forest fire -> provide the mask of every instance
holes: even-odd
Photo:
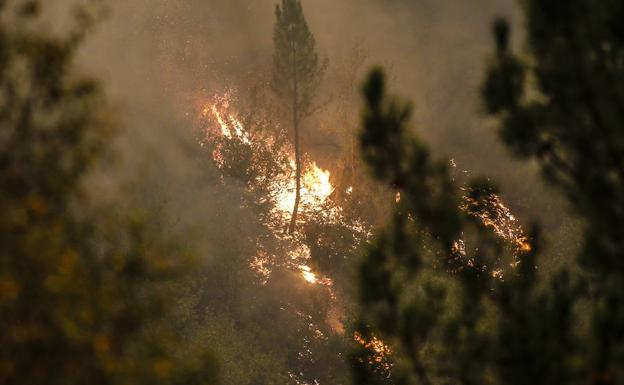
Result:
[[[232,94],[228,92],[222,95],[214,96],[209,103],[203,103],[201,107],[201,118],[214,123],[205,127],[200,142],[201,146],[213,140],[225,140],[238,143],[249,147],[254,151],[261,146],[245,128],[242,122],[231,110]],[[296,182],[292,176],[295,172],[295,163],[293,155],[289,153],[287,166],[282,175],[278,175],[270,184],[269,188],[273,203],[272,213],[278,223],[283,223],[273,229],[275,236],[281,239],[285,238],[282,227],[290,218],[296,195]],[[330,172],[319,167],[314,161],[305,166],[302,179],[300,210],[304,212],[319,209],[335,190],[330,181]],[[295,264],[293,267],[299,270],[303,279],[312,284],[322,284],[328,287],[332,285],[330,278],[319,278],[307,264]],[[270,274],[269,262],[270,256],[261,253],[252,259],[250,265],[265,281]],[[305,262],[310,259],[310,250],[295,238],[289,237],[293,245],[292,261]],[[217,165],[223,166],[223,157],[218,145],[212,153],[213,159]],[[218,130],[210,129],[216,125]]]
[[[592,1],[525,0],[436,1],[230,0],[0,0],[0,246],[0,385],[136,384],[319,385],[573,384],[624,385],[624,243],[624,4],[624,0]]]
[[[311,250],[299,237],[288,234],[283,230],[290,219],[296,193],[295,170],[295,161],[291,152],[286,152],[286,161],[281,171],[268,182],[268,192],[272,222],[271,231],[276,238],[287,243],[290,262],[288,266],[305,282],[311,285],[325,286],[329,289],[330,297],[336,299],[331,278],[321,276],[310,267]],[[201,106],[201,117],[211,124],[204,125],[200,144],[217,143],[211,155],[217,166],[224,167],[225,162],[220,146],[234,144],[250,149],[252,154],[261,153],[267,141],[274,142],[275,138],[257,137],[254,132],[249,132],[236,113],[231,111],[231,95],[227,93],[221,96],[215,96],[211,102]],[[492,229],[494,233],[511,245],[513,257],[512,268],[517,265],[521,254],[530,250],[530,244],[522,228],[498,195],[492,194],[478,201],[471,197],[465,188],[460,208],[469,215],[479,219],[484,226]],[[300,213],[318,213],[334,221],[341,221],[341,207],[333,204],[326,205],[335,189],[331,182],[331,173],[321,168],[313,161],[304,164],[302,177]],[[369,363],[388,376],[392,366],[389,359],[392,354],[390,346],[377,337],[366,338],[356,333],[353,337],[355,341],[370,352]],[[259,249],[257,255],[250,260],[250,268],[257,273],[263,283],[267,283],[272,271],[272,261],[276,258]],[[466,245],[464,240],[459,240],[454,247],[461,255],[466,256]],[[494,268],[491,276],[503,278],[503,268]],[[349,196],[353,191],[353,187],[348,187],[345,192]],[[301,215],[298,220],[304,225],[305,215]],[[398,192],[395,199],[398,203],[402,197]],[[365,231],[356,228],[352,231]]]
[[[220,128],[218,132],[210,131],[206,129],[204,133],[206,137],[200,139],[200,144],[210,140],[216,135],[231,141],[237,141],[254,149],[258,147],[259,143],[254,142],[251,135],[246,131],[242,122],[230,111],[231,97],[230,92],[220,96],[215,96],[212,102],[203,105],[201,111],[202,118],[214,120]],[[303,211],[307,208],[312,209],[322,205],[335,190],[330,181],[330,172],[317,166],[316,162],[307,163],[302,176],[301,203]],[[295,172],[295,161],[293,155],[289,154],[288,170],[274,181],[272,188],[272,194],[275,199],[275,211],[285,217],[290,216],[295,199],[295,180],[291,177]],[[213,154],[214,158],[219,158],[219,154]],[[215,159],[218,164],[220,159]]]
[[[237,140],[248,145],[252,145],[251,139],[248,134],[244,129],[242,122],[233,114],[229,112],[231,97],[229,93],[225,93],[224,95],[218,96],[214,96],[212,103],[202,103],[201,112],[201,117],[204,119],[214,119],[220,130],[220,135],[229,140]],[[210,133],[206,132],[205,135],[210,136]]]
[[[519,252],[527,252],[531,250],[531,246],[528,238],[525,234],[516,217],[512,214],[510,209],[504,204],[500,196],[495,194],[489,194],[486,198],[485,202],[487,209],[477,211],[473,209],[478,203],[466,194],[463,198],[461,208],[470,214],[476,216],[480,219],[484,226],[491,228],[498,236],[510,242]]]
[[[521,261],[521,256],[531,251],[532,248],[530,240],[519,221],[512,213],[509,207],[506,206],[501,196],[493,192],[490,192],[479,198],[474,197],[470,188],[464,187],[460,188],[463,193],[459,207],[464,212],[470,216],[478,219],[483,226],[490,229],[508,245],[508,250],[511,250],[512,259],[508,266],[515,269]],[[467,255],[466,242],[464,239],[459,239],[453,246],[453,251],[464,257]],[[500,266],[491,270],[491,275],[496,278],[503,279],[505,267]],[[454,158],[449,161],[451,167],[455,169],[458,167]],[[474,261],[468,260],[467,263],[471,265]],[[463,174],[470,173],[464,169]]]
[[[286,160],[277,174],[269,178],[264,175],[255,176],[254,184],[261,184],[268,179],[265,203],[269,202],[270,207],[269,214],[272,218],[268,222],[270,231],[275,238],[287,246],[280,252],[288,255],[286,264],[289,269],[294,272],[307,284],[326,288],[328,295],[328,299],[331,304],[333,318],[328,314],[327,323],[335,333],[344,334],[344,329],[341,322],[342,311],[337,305],[337,299],[332,279],[314,272],[310,265],[311,251],[299,236],[287,233],[283,230],[291,217],[296,195],[296,182],[294,178],[296,168],[293,153],[286,151]],[[236,114],[231,111],[231,95],[227,93],[221,96],[215,96],[211,102],[203,105],[201,109],[201,117],[204,122],[200,139],[200,146],[210,146],[214,163],[222,169],[228,166],[223,149],[229,145],[240,146],[251,150],[251,155],[264,153],[267,142],[275,143],[275,138],[256,136],[249,132]],[[300,214],[315,213],[332,220],[340,220],[341,208],[334,205],[325,206],[335,189],[330,180],[331,174],[312,161],[304,163],[301,185],[301,197],[299,205]],[[249,266],[258,276],[262,285],[268,284],[271,275],[273,263],[282,257],[265,252],[259,244],[257,254],[250,259]],[[311,351],[305,346],[311,342],[304,339],[304,349],[298,354],[301,359],[310,359]],[[375,361],[383,365],[386,361],[383,355],[389,354],[389,350],[379,350],[375,355]],[[309,323],[309,327],[314,329],[316,338],[325,338],[316,325]],[[371,342],[373,347],[384,346],[379,339]],[[301,225],[305,224],[305,215],[299,215],[299,221]],[[299,315],[308,320],[311,316],[295,311]],[[291,372],[291,377],[296,383],[305,384],[297,380]],[[265,170],[260,168],[260,174],[270,174]]]
[[[243,127],[241,122],[232,115],[230,114],[224,117],[218,109],[217,104],[213,104],[212,106],[207,106],[203,108],[202,115],[205,116],[211,113],[217,121],[221,129],[221,134],[225,137],[229,139],[233,139],[235,138],[247,144],[252,144],[247,134],[243,131]]]

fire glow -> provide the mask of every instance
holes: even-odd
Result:
[[[486,196],[482,202],[478,202],[468,194],[464,194],[460,207],[466,213],[479,219],[484,226],[491,229],[496,235],[504,240],[510,245],[513,258],[509,266],[514,269],[521,261],[521,256],[531,251],[532,247],[529,239],[525,233],[517,218],[512,214],[510,209],[504,204],[502,199],[499,195],[491,193]],[[460,253],[461,255],[466,256],[466,246],[464,241],[460,240],[454,244],[454,250]],[[497,268],[491,272],[492,276],[496,278],[502,279],[504,274],[503,268]],[[485,210],[478,208],[482,203],[486,206]]]
[[[389,377],[390,371],[392,369],[392,365],[388,360],[392,353],[391,347],[375,336],[371,336],[370,338],[366,338],[361,334],[355,331],[354,336],[354,340],[372,353],[371,354],[368,360],[368,364],[381,370],[385,375]]]
[[[296,193],[295,162],[292,154],[288,153],[288,160],[284,172],[270,181],[269,191],[272,205],[270,212],[278,224],[272,231],[276,238],[290,243],[289,256],[292,262],[289,266],[308,284],[328,287],[331,296],[335,299],[332,279],[316,274],[310,266],[310,249],[296,237],[285,234],[284,227],[290,219]],[[204,127],[204,137],[199,141],[202,146],[213,139],[224,140],[250,147],[254,152],[273,138],[258,138],[248,132],[239,118],[230,110],[231,96],[227,94],[214,98],[201,106],[201,116],[213,123],[208,127]],[[493,195],[486,200],[488,210],[482,211],[473,210],[472,205],[477,204],[465,194],[460,208],[468,214],[479,218],[483,225],[490,228],[500,237],[512,244],[515,258],[512,268],[519,264],[519,255],[530,251],[530,244],[519,223],[504,204],[499,196]],[[314,162],[308,162],[303,168],[300,208],[300,213],[315,212],[335,221],[341,220],[341,207],[334,205],[325,205],[333,194],[335,189],[331,182],[331,173],[321,168]],[[386,375],[392,366],[388,359],[392,352],[390,347],[377,337],[365,338],[356,332],[353,339],[372,353],[369,363],[381,369]],[[261,278],[262,283],[266,283],[271,273],[271,261],[273,257],[262,250],[258,250],[258,254],[251,259],[250,266]],[[211,154],[218,167],[224,167],[225,163],[218,145]],[[454,244],[454,250],[466,257],[466,246],[464,240],[460,239]],[[370,231],[363,226],[356,226],[351,229],[371,236]],[[353,187],[348,187],[345,191],[347,197],[353,193]],[[497,270],[491,273],[502,278],[502,270]],[[401,195],[397,192],[395,199],[397,203],[401,201]],[[299,221],[305,221],[305,215],[299,215]],[[339,327],[343,326],[338,322]]]
[[[236,142],[255,149],[262,145],[246,130],[244,125],[235,113],[231,112],[231,94],[227,93],[212,98],[210,102],[201,104],[201,117],[215,123],[204,129],[204,136],[200,141],[201,146],[215,138],[225,139],[231,142]],[[329,171],[321,169],[314,161],[304,165],[301,190],[300,213],[308,211],[320,210],[322,205],[326,202],[334,191],[330,179],[331,175]],[[271,181],[270,192],[273,201],[272,214],[279,223],[286,224],[290,218],[296,195],[296,182],[293,176],[295,172],[295,162],[292,154],[288,154],[287,168],[283,174]],[[293,267],[299,270],[303,279],[310,284],[332,285],[331,279],[318,277],[307,264],[295,264]],[[263,255],[258,255],[251,259],[250,267],[261,276],[264,283],[267,279],[271,272],[268,262],[271,256]],[[293,261],[310,261],[310,249],[292,237],[293,249],[291,257]],[[224,160],[220,149],[217,145],[212,154],[214,162],[220,167],[224,167]],[[282,239],[286,237],[281,226],[277,226],[273,231],[276,237]],[[329,210],[326,214],[336,217],[336,213]],[[217,129],[211,129],[215,124]]]
[[[313,284],[317,283],[317,279],[315,274],[312,272],[310,267],[305,265],[300,265],[302,266],[299,266],[301,270],[303,278],[308,282],[312,284]]]
[[[306,167],[302,176],[301,200],[300,204],[303,209],[317,207],[323,204],[329,197],[333,193],[334,189],[330,182],[330,172],[322,169],[317,166],[315,162],[313,162]],[[276,191],[276,204],[275,209],[283,215],[287,217],[290,215],[295,201],[296,189],[296,181],[292,178],[288,178],[287,185]],[[295,171],[295,164],[293,159],[289,163],[292,175]]]

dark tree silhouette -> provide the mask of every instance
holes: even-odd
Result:
[[[520,157],[535,159],[541,164],[545,177],[568,197],[572,206],[584,221],[584,246],[577,258],[590,299],[586,309],[589,331],[582,336],[581,353],[585,383],[622,383],[624,379],[624,313],[621,305],[624,298],[624,156],[624,28],[621,21],[624,16],[624,1],[609,0],[598,3],[584,0],[568,2],[546,1],[528,1],[524,6],[527,19],[527,39],[532,59],[524,61],[510,51],[508,23],[499,19],[494,26],[496,51],[482,92],[488,112],[501,120],[500,135],[504,142]]]
[[[496,48],[483,89],[486,111],[501,120],[500,137],[517,155],[538,160],[549,183],[561,189],[584,222],[584,246],[576,260],[570,259],[564,268],[539,276],[535,269],[539,248],[537,228],[531,232],[531,244],[523,253],[519,267],[506,272],[504,281],[492,277],[486,268],[503,250],[482,226],[458,209],[458,191],[444,162],[432,160],[425,145],[407,132],[410,107],[387,96],[383,72],[375,70],[364,87],[366,106],[361,140],[364,156],[375,176],[401,192],[392,224],[381,234],[361,262],[359,278],[362,332],[374,333],[394,346],[392,382],[402,384],[624,384],[624,271],[623,267],[624,243],[624,35],[621,21],[624,14],[624,1],[530,1],[523,4],[527,19],[527,37],[530,57],[524,60],[511,54],[508,23],[499,19],[494,25]],[[378,384],[380,379],[361,356],[354,355],[354,371],[356,384]],[[477,180],[471,184],[471,198],[478,201],[496,191],[489,183]]]
[[[187,261],[177,243],[149,223],[159,223],[135,206],[126,210],[109,207],[101,208],[90,199],[84,187],[85,177],[106,149],[111,132],[106,106],[98,82],[76,75],[72,65],[75,52],[99,11],[87,6],[76,7],[77,25],[65,37],[40,32],[40,2],[34,1],[0,2],[0,384],[165,384],[214,383],[213,361],[207,357],[179,359],[176,334],[163,319],[170,297],[164,294],[164,286],[187,269]]]

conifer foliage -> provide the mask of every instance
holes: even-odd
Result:
[[[624,7],[621,1],[590,2],[533,0],[524,3],[527,20],[527,36],[531,57],[523,59],[511,53],[508,24],[501,19],[494,24],[496,47],[482,90],[487,112],[500,120],[501,139],[520,157],[537,159],[549,183],[563,191],[584,223],[584,245],[577,259],[570,258],[566,266],[544,275],[537,275],[539,244],[536,230],[517,267],[509,270],[502,281],[488,273],[487,267],[501,250],[486,232],[457,209],[458,190],[444,163],[432,160],[427,147],[408,131],[410,106],[388,96],[382,71],[373,71],[363,89],[366,103],[361,141],[363,153],[374,175],[401,193],[392,224],[377,239],[361,262],[359,278],[362,332],[377,333],[395,348],[392,382],[403,384],[623,384],[624,343],[624,271],[622,267],[624,216],[624,143],[623,116],[624,42],[621,25]],[[384,379],[372,372],[363,356],[354,355],[354,371],[356,384],[378,384]],[[468,189],[476,202],[496,190],[490,184],[476,179]]]
[[[624,97],[624,36],[620,22],[624,14],[624,1],[603,1],[524,1],[530,57],[521,58],[512,53],[508,23],[500,19],[493,24],[496,47],[482,90],[486,111],[500,120],[500,137],[517,156],[538,161],[548,182],[562,191],[584,223],[584,246],[575,260],[572,255],[565,266],[539,276],[535,267],[540,265],[537,228],[531,232],[531,243],[520,257],[520,264],[506,272],[503,281],[489,274],[487,267],[502,250],[483,228],[457,209],[458,190],[444,162],[432,160],[426,145],[407,131],[411,110],[408,105],[388,96],[382,70],[373,71],[363,89],[366,103],[361,141],[364,157],[376,177],[401,193],[392,224],[378,237],[359,266],[361,332],[375,333],[394,347],[392,382],[402,384],[615,384],[624,383],[624,311],[624,272],[622,265],[624,230]],[[383,381],[360,355],[354,355],[354,371],[356,384],[377,384]],[[469,191],[476,202],[496,190],[490,183],[475,179]]]

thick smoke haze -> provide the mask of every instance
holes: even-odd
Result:
[[[137,384],[273,385],[524,384],[624,384],[624,294],[624,23],[624,1],[509,0],[0,0],[0,345],[0,385]]]
[[[199,172],[188,150],[193,144],[192,122],[197,111],[197,97],[246,87],[250,80],[267,84],[272,62],[272,40],[275,0],[120,0],[109,2],[110,17],[97,28],[81,52],[82,65],[101,79],[122,117],[123,134],[120,140],[127,169],[156,175],[169,194],[180,197],[179,188],[198,176]],[[488,58],[493,48],[491,26],[494,18],[502,16],[512,21],[515,42],[519,41],[522,28],[518,3],[512,0],[482,0],[469,2],[452,0],[306,0],[303,4],[310,27],[315,35],[319,51],[329,60],[329,71],[347,60],[357,46],[366,52],[366,65],[382,64],[390,72],[392,89],[399,95],[414,102],[414,127],[432,147],[435,155],[455,159],[459,170],[469,170],[471,176],[486,175],[498,181],[511,207],[525,223],[537,217],[548,227],[559,227],[556,212],[562,209],[539,197],[551,193],[543,187],[534,167],[515,162],[499,142],[492,123],[483,118],[479,91]]]

